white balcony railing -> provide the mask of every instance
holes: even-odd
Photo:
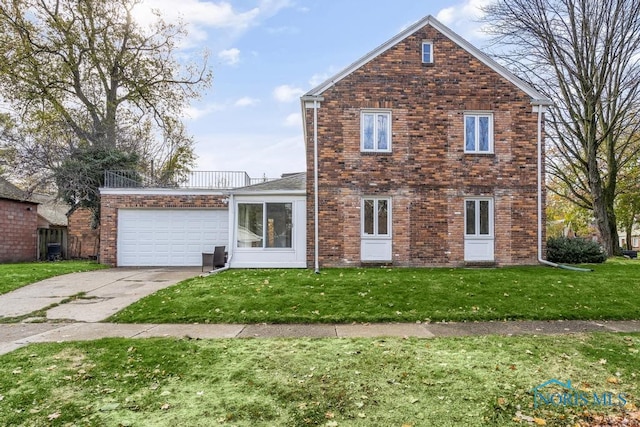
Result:
[[[260,178],[251,178],[246,172],[238,171],[194,171],[188,172],[181,180],[165,180],[158,178],[149,177],[139,172],[131,170],[116,170],[112,171],[105,171],[105,177],[104,188],[175,188],[198,189],[232,189],[269,181],[275,179],[266,177]]]

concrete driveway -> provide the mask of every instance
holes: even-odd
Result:
[[[60,304],[46,311],[46,320],[71,320],[81,322],[99,322],[145,296],[184,280],[201,274],[199,267],[160,267],[158,268],[117,268],[70,274],[55,277],[29,285],[0,296],[0,318],[24,316],[55,304]],[[84,293],[80,298],[75,298],[61,305],[62,300]]]

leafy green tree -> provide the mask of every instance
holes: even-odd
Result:
[[[77,149],[54,169],[53,174],[61,199],[72,207],[72,211],[79,208],[88,209],[92,214],[93,220],[92,227],[98,227],[100,214],[100,195],[98,189],[104,185],[105,170],[128,170],[135,169],[139,161],[138,155],[134,153],[128,153],[112,148],[99,145],[97,146],[88,145]]]
[[[81,153],[100,153],[96,160],[106,153],[127,153],[138,158],[139,167],[151,171],[151,164],[164,173],[181,173],[193,164],[193,141],[187,134],[180,118],[188,103],[209,86],[211,79],[206,54],[197,56],[198,61],[184,66],[177,58],[179,44],[186,34],[185,24],[167,24],[157,13],[153,25],[144,28],[135,21],[133,12],[140,0],[0,0],[0,97],[12,107],[21,138],[3,142],[15,170],[39,182],[49,182],[54,174],[59,177],[61,168],[78,166],[76,160],[70,158]],[[91,155],[81,155],[82,159],[90,159]]]
[[[545,127],[550,144],[547,154],[547,172],[554,179],[564,182],[566,191],[563,195],[579,206],[592,211],[605,250],[609,256],[619,251],[616,214],[614,209],[619,173],[635,157],[639,148],[632,138],[640,129],[637,113],[640,96],[640,6],[639,0],[497,0],[485,8],[487,28],[495,37],[495,42],[506,48],[499,56],[517,74],[555,102],[546,115],[547,122]]]

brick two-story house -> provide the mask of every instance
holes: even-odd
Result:
[[[543,171],[542,126],[544,107],[550,104],[549,100],[429,15],[302,96],[307,163],[307,258],[309,266],[341,266],[380,263],[401,266],[455,266],[482,263],[499,265],[534,264],[539,259],[543,240],[541,205],[544,201]]]

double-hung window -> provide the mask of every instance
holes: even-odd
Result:
[[[361,150],[365,152],[391,152],[391,111],[366,110],[361,112]]]
[[[433,62],[433,43],[429,41],[423,41],[422,44],[422,63],[427,64],[432,64]]]
[[[466,113],[464,116],[464,134],[465,153],[493,153],[493,115],[490,113]]]
[[[238,203],[237,240],[237,248],[292,248],[292,203]]]

